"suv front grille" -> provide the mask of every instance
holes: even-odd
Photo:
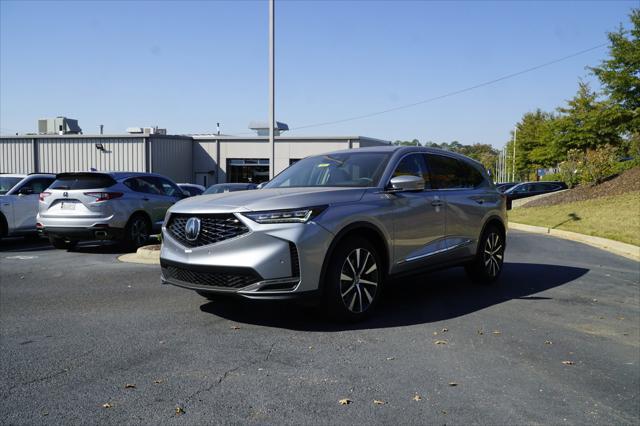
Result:
[[[249,232],[249,228],[232,214],[198,214],[194,215],[186,214],[171,214],[168,224],[167,229],[173,237],[179,241],[184,245],[190,247],[197,247],[212,244],[239,236]],[[200,232],[196,240],[190,242],[186,237],[185,228],[188,218],[195,217],[201,220]]]
[[[162,272],[164,277],[169,280],[173,279],[187,283],[203,286],[208,286],[222,288],[237,289],[245,287],[261,280],[261,278],[254,270],[247,268],[233,268],[233,270],[225,270],[225,268],[218,268],[214,267],[208,268],[211,272],[195,271],[170,264],[162,263]]]

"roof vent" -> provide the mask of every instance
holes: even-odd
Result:
[[[253,121],[249,123],[249,129],[256,131],[258,136],[269,136],[269,123],[267,122]],[[280,122],[276,122],[276,126],[274,128],[274,136],[279,136],[281,132],[288,131],[290,127],[285,123]]]

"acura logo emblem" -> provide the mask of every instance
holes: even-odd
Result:
[[[185,236],[188,241],[194,241],[198,238],[200,231],[201,226],[201,222],[199,218],[195,217],[190,217],[187,221],[185,225]]]

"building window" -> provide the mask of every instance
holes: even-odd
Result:
[[[269,180],[269,159],[227,159],[227,183],[251,183],[258,184]]]

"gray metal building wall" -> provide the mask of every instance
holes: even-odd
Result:
[[[33,146],[33,140],[22,138],[4,138],[0,140],[0,173],[30,173],[35,171],[34,165]]]
[[[75,171],[87,171],[93,168],[102,171],[145,171],[146,166],[144,138],[120,138],[116,137],[106,138],[102,137],[64,138],[37,138],[39,168],[39,172],[48,172],[55,173]],[[96,143],[102,143],[104,151],[96,149]]]
[[[149,139],[149,145],[151,154],[150,171],[164,175],[180,183],[187,183],[193,181],[193,159],[192,155],[193,141],[190,137],[173,137],[151,136]]]

